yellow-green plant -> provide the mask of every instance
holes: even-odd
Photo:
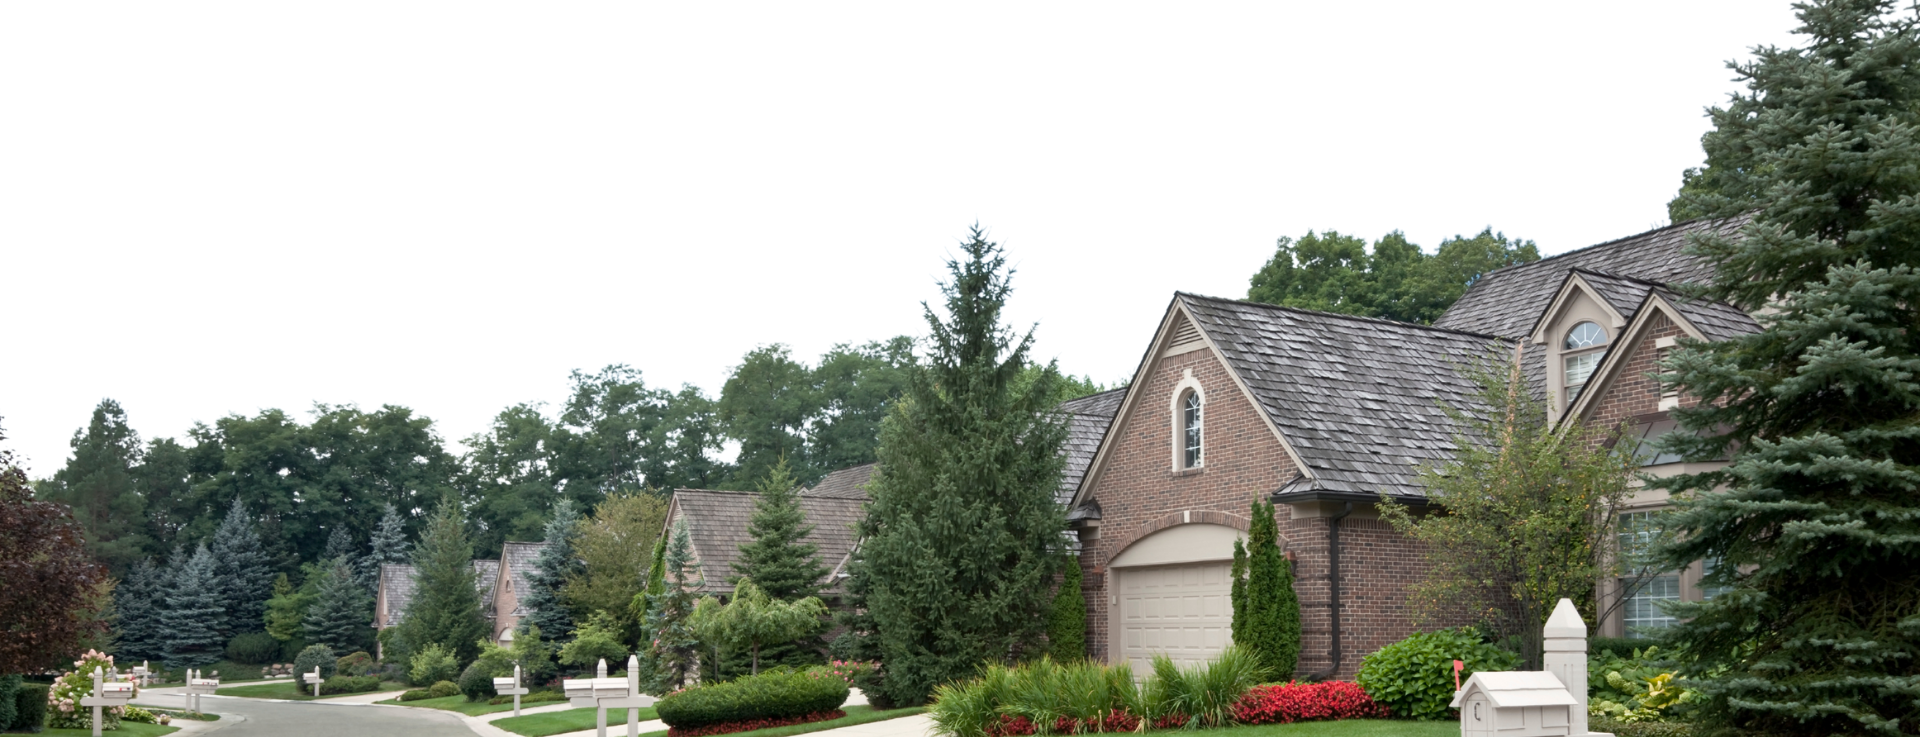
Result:
[[[732,597],[724,606],[711,597],[704,597],[695,608],[689,622],[700,641],[728,648],[739,648],[751,653],[752,673],[758,674],[760,653],[763,647],[792,641],[816,632],[823,626],[828,610],[818,598],[808,597],[792,602],[774,600],[748,578],[741,578]]]

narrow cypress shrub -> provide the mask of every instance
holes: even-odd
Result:
[[[0,675],[0,731],[6,731],[14,726],[18,709],[16,702],[18,693],[21,687],[21,676],[14,674],[10,675]]]
[[[1065,565],[1064,576],[1054,600],[1050,616],[1048,633],[1049,651],[1054,660],[1065,663],[1079,661],[1086,657],[1086,632],[1087,626],[1085,601],[1082,588],[1082,573],[1077,557],[1069,557]]]
[[[1274,507],[1271,503],[1256,500],[1253,504],[1252,520],[1248,544],[1248,579],[1246,585],[1246,645],[1269,680],[1277,681],[1290,680],[1296,668],[1300,647],[1300,612],[1290,564],[1279,551]]]
[[[1232,608],[1231,637],[1235,644],[1248,642],[1247,626],[1248,618],[1246,607],[1246,591],[1247,559],[1244,541],[1237,538],[1234,542],[1233,561],[1230,574],[1231,580],[1230,600]]]

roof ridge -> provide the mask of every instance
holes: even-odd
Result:
[[[761,493],[756,491],[742,490],[695,489],[691,488],[676,488],[673,493],[690,492],[718,494],[732,494],[755,495]]]
[[[1512,339],[1494,335],[1424,324],[1399,321],[1381,318],[1307,309],[1253,301],[1222,298],[1186,292],[1176,291],[1176,296],[1249,306],[1316,316],[1330,317],[1438,332],[1449,333],[1471,337],[1508,341]]]
[[[1745,216],[1736,216],[1727,218],[1698,218],[1657,228],[1543,257],[1535,261],[1502,267],[1482,274],[1479,280],[1483,280],[1506,271],[1520,269],[1596,249],[1646,237],[1664,231],[1681,228],[1710,227],[1714,224],[1727,223]]]
[[[1652,287],[1667,288],[1667,283],[1595,270],[1581,267],[1570,267],[1569,271],[1636,283]]]

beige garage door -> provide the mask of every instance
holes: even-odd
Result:
[[[1207,661],[1231,642],[1230,561],[1224,561],[1123,569],[1117,571],[1120,606],[1121,656],[1132,666],[1138,678],[1150,674],[1152,654],[1165,653],[1181,666]]]

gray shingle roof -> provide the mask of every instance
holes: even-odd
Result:
[[[1436,322],[1434,326],[1513,338],[1524,337],[1560,289],[1569,270],[1579,268],[1611,275],[1668,284],[1704,281],[1711,275],[1711,265],[1683,252],[1690,235],[1702,232],[1733,233],[1745,225],[1745,217],[1726,220],[1701,220],[1688,222],[1490,272],[1484,276]]]
[[[691,540],[705,584],[702,590],[709,593],[731,593],[732,587],[727,580],[735,574],[732,564],[739,559],[739,548],[750,541],[749,524],[758,492],[679,489],[673,493],[678,515],[687,520]],[[799,496],[801,509],[813,529],[803,540],[815,546],[818,560],[829,570],[834,569],[854,547],[855,527],[864,516],[865,498],[847,498],[805,495]],[[839,593],[840,582],[833,580],[825,591]]]
[[[380,566],[380,584],[386,610],[376,613],[376,617],[381,626],[392,626],[398,622],[404,614],[414,592],[416,584],[414,568],[410,565],[386,563]]]
[[[1652,290],[1665,299],[1703,334],[1708,341],[1718,341],[1761,331],[1762,327],[1748,314],[1736,307],[1727,304],[1693,299],[1664,287],[1659,287]]]
[[[1178,297],[1209,336],[1305,464],[1317,490],[1373,495],[1425,496],[1417,477],[1419,467],[1451,457],[1451,424],[1438,403],[1467,407],[1474,387],[1454,369],[1497,352],[1505,358],[1513,344],[1491,336],[1383,320],[1317,312],[1180,293]]]
[[[1062,449],[1067,461],[1056,498],[1061,505],[1070,504],[1104,437],[1126,395],[1126,386],[1116,389],[1063,402],[1058,408],[1067,415],[1067,436]]]
[[[516,598],[516,604],[510,616],[520,617],[528,615],[528,611],[522,603],[526,598],[530,589],[529,575],[534,569],[535,562],[540,552],[546,548],[546,542],[510,542],[503,543],[502,554],[502,561],[506,570],[510,576],[512,590]]]
[[[869,482],[877,465],[875,462],[837,470],[828,474],[811,488],[802,491],[802,495],[837,498],[865,500],[869,498],[864,486]]]
[[[1582,269],[1573,269],[1570,273],[1576,273],[1597,292],[1626,320],[1630,321],[1644,302],[1647,295],[1659,284],[1652,282]],[[1543,317],[1545,313],[1544,307],[1542,313]]]
[[[494,620],[496,613],[493,605],[501,566],[500,560],[476,560],[472,562],[476,573],[476,588],[481,604],[481,614],[485,619]]]

